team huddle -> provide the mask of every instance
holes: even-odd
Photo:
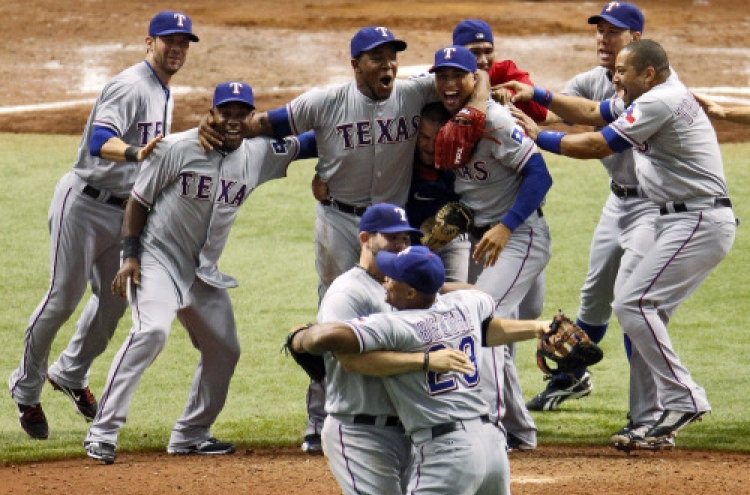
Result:
[[[587,21],[596,27],[598,66],[574,76],[559,93],[540,88],[511,60],[495,61],[492,27],[478,19],[463,20],[455,26],[451,45],[438,47],[427,75],[398,79],[398,56],[408,45],[385,27],[364,27],[351,38],[352,82],[305,92],[280,108],[257,113],[251,85],[238,79],[216,85],[211,110],[193,130],[170,134],[173,104],[169,83],[185,62],[190,44],[200,41],[187,14],[162,11],[152,18],[146,40],[146,59],[115,76],[101,92],[87,122],[73,169],[57,183],[49,214],[51,278],[49,288],[29,320],[20,364],[8,381],[21,426],[31,438],[47,439],[50,429],[39,399],[45,381],[66,395],[91,425],[83,443],[88,456],[106,464],[115,462],[118,436],[141,377],[163,348],[176,317],[200,354],[188,400],[167,444],[168,454],[233,454],[235,445],[214,438],[210,430],[223,408],[241,350],[229,290],[239,282],[217,268],[239,208],[257,186],[284,176],[294,160],[317,158],[311,190],[316,200],[314,242],[319,302],[316,324],[295,329],[286,343],[289,351],[317,364],[307,394],[308,419],[302,450],[324,455],[344,494],[441,493],[510,494],[509,451],[537,448],[537,428],[529,411],[550,411],[593,392],[587,361],[549,371],[547,387],[525,403],[515,363],[515,342],[550,337],[562,317],[541,319],[552,240],[543,208],[553,181],[541,151],[582,159],[599,158],[610,178],[610,193],[591,241],[589,265],[575,324],[594,348],[604,337],[614,311],[622,329],[630,376],[628,423],[610,437],[611,446],[622,451],[673,449],[676,432],[712,410],[705,391],[681,362],[666,331],[671,316],[730,252],[737,228],[715,133],[707,115],[734,115],[714,103],[696,97],[682,84],[659,43],[642,38],[646,22],[639,8],[627,2],[610,2]],[[134,324],[113,361],[98,403],[87,384],[90,366],[106,347],[129,305]],[[53,338],[79,304],[88,285],[92,292],[66,350],[48,367]],[[445,205],[462,214],[462,224],[437,244],[429,236],[446,217]],[[571,134],[543,129],[558,122],[595,126],[595,131]],[[479,127],[473,142],[458,145],[457,123]]]

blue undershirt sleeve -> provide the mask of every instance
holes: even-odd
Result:
[[[527,219],[534,211],[540,207],[546,195],[552,184],[552,179],[546,166],[544,159],[540,153],[536,153],[529,160],[520,173],[522,180],[518,195],[514,204],[506,214],[501,218],[500,222],[513,231]]]
[[[276,139],[283,139],[283,138],[294,134],[289,123],[288,113],[286,106],[268,111],[267,115],[273,131],[273,137]]]
[[[308,131],[298,136],[298,139],[300,143],[300,151],[298,157],[300,159],[314,158],[318,157],[317,144],[315,139],[315,135],[314,131]]]
[[[112,129],[101,126],[94,126],[94,131],[93,131],[89,141],[89,151],[91,156],[100,156],[102,147],[107,141],[113,137],[117,137],[117,134]]]
[[[633,147],[633,144],[625,139],[619,134],[611,128],[612,127],[607,126],[600,131],[606,141],[608,145],[614,152],[619,153]]]

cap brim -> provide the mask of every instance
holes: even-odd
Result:
[[[249,106],[253,109],[255,109],[255,105],[247,102],[247,101],[237,98],[226,98],[224,99],[214,103],[214,107],[217,107],[227,103],[234,102],[238,102],[243,103]]]
[[[448,63],[443,63],[437,66],[433,65],[428,71],[430,73],[434,73],[437,69],[445,67],[451,67],[459,69],[468,72],[473,72],[460,65],[456,63],[446,62]]]
[[[608,22],[617,27],[625,29],[632,29],[631,27],[624,23],[610,16],[604,15],[596,15],[589,17],[588,24],[598,24],[599,20],[604,20]]]
[[[407,44],[404,40],[394,39],[393,40],[379,41],[372,44],[360,50],[355,56],[356,57],[360,55],[365,52],[372,50],[379,46],[387,44],[393,44],[398,52],[406,50]]]
[[[385,251],[379,251],[376,255],[376,263],[379,270],[386,276],[394,280],[399,281],[400,275],[395,265],[398,254]]]
[[[166,36],[172,34],[184,34],[188,36],[190,40],[191,41],[195,42],[199,42],[200,40],[195,34],[183,31],[177,30],[173,30],[171,31],[167,31],[157,34],[149,35],[152,36]]]
[[[383,233],[410,233],[412,232],[417,233],[421,233],[422,231],[418,229],[409,227],[410,228],[405,228],[401,226],[396,226],[392,227],[388,227],[377,231]]]

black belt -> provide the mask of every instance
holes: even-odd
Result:
[[[332,207],[339,210],[339,211],[361,217],[364,213],[368,206],[357,206],[348,204],[335,200],[322,200],[319,202],[325,206]]]
[[[364,414],[359,414],[354,416],[352,423],[356,424],[373,425],[377,425],[377,416],[370,415]],[[385,422],[384,426],[391,427],[403,427],[401,420],[396,416],[388,416]]]
[[[641,197],[641,194],[638,187],[628,187],[620,185],[613,181],[611,181],[610,188],[613,193],[620,199],[625,199],[629,197]]]
[[[713,208],[722,207],[727,207],[731,208],[732,204],[730,198],[722,197],[724,198],[715,198]],[[673,202],[674,213],[679,213],[691,211],[684,202]],[[671,213],[667,206],[660,206],[660,215],[666,215]]]
[[[104,203],[119,207],[124,209],[127,203],[128,198],[122,198],[110,196],[104,201]],[[101,195],[100,191],[92,186],[87,185],[83,188],[82,192],[88,196],[98,201]]]
[[[469,233],[476,239],[481,239],[486,232],[497,224],[491,224],[487,225],[481,227],[473,226],[469,229]],[[543,211],[541,207],[536,209],[537,216],[541,218],[544,216]]]
[[[432,427],[432,439],[434,439],[447,434],[464,428],[462,421],[457,421],[453,422],[445,423]],[[490,423],[490,419],[488,415],[483,415],[479,417],[483,423]]]

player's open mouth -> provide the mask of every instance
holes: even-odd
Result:
[[[444,92],[443,95],[443,100],[445,105],[448,106],[455,106],[458,104],[459,100],[459,93],[456,91],[452,92]]]
[[[385,87],[389,87],[393,81],[393,77],[389,76],[384,76],[379,79],[380,83]]]

